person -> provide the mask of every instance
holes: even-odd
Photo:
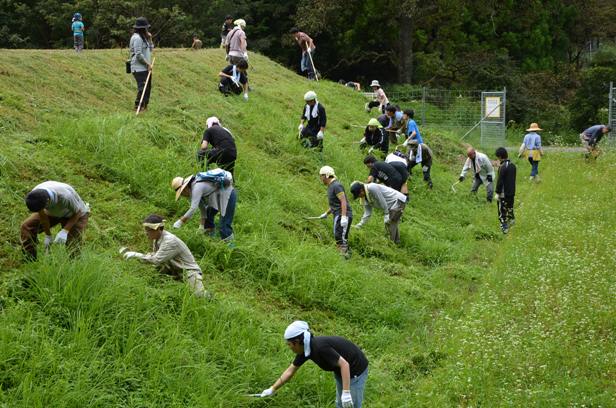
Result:
[[[370,146],[370,150],[375,149],[382,151],[386,155],[389,149],[389,140],[384,131],[383,127],[377,119],[371,118],[366,127],[364,132],[364,136],[360,142],[360,149],[364,149],[368,146]]]
[[[208,163],[215,163],[221,168],[229,172],[233,177],[235,163],[237,156],[237,149],[232,133],[226,128],[222,127],[218,118],[213,116],[206,119],[206,129],[203,135],[201,145],[198,154],[198,162],[203,166],[205,159]]]
[[[333,168],[329,166],[323,166],[318,173],[323,184],[327,186],[327,194],[329,206],[328,210],[322,214],[319,218],[324,219],[331,213],[334,217],[333,224],[334,237],[336,241],[337,248],[342,255],[346,256],[348,253],[348,239],[349,231],[352,221],[352,210],[342,185],[337,179]]]
[[[530,132],[525,135],[522,143],[519,149],[518,157],[525,155],[531,165],[530,181],[539,181],[538,169],[539,163],[543,155],[543,151],[541,143],[541,136],[536,132],[542,131],[542,130],[537,123],[531,123],[530,127],[525,131]]]
[[[408,201],[408,197],[388,186],[374,183],[363,183],[356,181],[351,184],[350,191],[354,199],[361,198],[364,205],[364,212],[360,221],[355,227],[359,229],[368,221],[372,214],[372,208],[375,206],[384,212],[384,223],[386,232],[389,236],[390,240],[396,244],[400,243],[399,223],[406,205]]]
[[[233,17],[230,15],[226,15],[225,19],[222,26],[221,37],[221,43],[220,47],[225,48],[227,44],[226,41],[227,36],[229,32],[233,29]]]
[[[247,44],[246,33],[245,35],[246,21],[243,19],[237,19],[232,23],[236,26],[226,35],[227,58],[228,62],[233,65],[237,65],[241,61],[248,62]]]
[[[303,110],[300,123],[298,127],[300,139],[305,147],[314,148],[321,152],[323,148],[324,133],[327,122],[326,111],[323,105],[318,102],[317,95],[314,91],[307,91],[304,96],[304,100],[306,103]]]
[[[67,245],[73,252],[77,251],[88,223],[90,210],[88,205],[84,202],[72,186],[61,182],[53,181],[46,181],[35,186],[25,197],[25,203],[31,214],[21,225],[20,232],[20,237],[22,249],[28,260],[37,260],[37,254],[38,234],[45,233],[44,246],[46,251],[54,244]],[[57,234],[54,239],[51,234],[51,228],[59,224],[63,227]]]
[[[407,196],[408,196],[408,188],[407,186],[408,172],[406,163],[396,160],[392,161],[388,163],[384,161],[377,161],[375,157],[371,155],[367,155],[364,160],[364,163],[370,171],[367,181],[368,183],[379,182],[400,192]]]
[[[309,80],[313,80],[316,79],[316,73],[314,65],[314,55],[316,47],[312,38],[305,33],[300,31],[297,27],[293,27],[290,31],[296,41],[302,52],[300,63],[300,67],[302,74],[306,75]]]
[[[409,159],[409,173],[411,173],[413,167],[420,164],[422,166],[423,178],[431,190],[433,187],[433,183],[431,179],[431,171],[433,155],[432,151],[426,144],[420,143],[416,140],[412,140],[408,143],[410,156]]]
[[[514,208],[514,201],[516,185],[516,166],[509,160],[507,150],[500,146],[496,151],[496,156],[500,163],[496,188],[496,192],[499,216],[501,227],[503,234],[507,234],[511,226],[515,223]]]
[[[200,297],[209,297],[210,294],[205,290],[202,280],[202,270],[195,260],[187,245],[178,237],[164,229],[164,221],[162,217],[155,214],[150,214],[143,222],[146,236],[152,241],[152,252],[146,254],[130,251],[125,247],[120,248],[120,253],[126,260],[133,259],[156,266],[160,272],[181,278],[184,273],[189,287],[195,296]]]
[[[397,144],[398,138],[398,133],[402,130],[403,120],[403,114],[398,106],[388,105],[385,109],[385,116],[387,121],[387,125],[385,125],[385,131],[389,136],[390,144]]]
[[[476,152],[474,148],[470,147],[467,150],[467,160],[466,160],[459,178],[459,182],[463,182],[466,174],[471,168],[475,177],[473,183],[471,190],[471,193],[476,193],[480,185],[485,184],[486,188],[486,197],[488,202],[492,202],[494,189],[493,185],[494,173],[493,167],[487,155],[479,152]]]
[[[190,199],[190,209],[173,224],[174,229],[180,228],[191,219],[194,213],[199,208],[201,215],[199,230],[211,236],[215,234],[215,215],[220,212],[219,232],[222,240],[232,245],[234,238],[232,224],[237,202],[237,195],[233,185],[233,178],[230,172],[220,169],[215,169],[199,173],[184,178],[176,176],[172,181],[171,185],[176,194],[176,202],[180,196]]]
[[[294,376],[299,369],[307,360],[311,360],[323,370],[333,372],[336,383],[336,408],[362,408],[365,385],[368,377],[368,359],[359,347],[347,339],[337,336],[314,336],[310,331],[308,323],[304,321],[295,321],[285,329],[284,338],[289,348],[296,356],[292,363],[275,382],[272,386],[261,393],[261,397],[270,397]]]
[[[74,13],[72,20],[72,24],[71,28],[73,32],[74,46],[75,51],[79,53],[83,50],[84,42],[84,35],[85,27],[82,21],[82,17],[80,13]]]
[[[337,82],[342,85],[353,89],[357,91],[361,91],[361,84],[356,82],[350,81],[348,81],[348,82],[343,79],[341,79]]]
[[[407,144],[414,140],[418,142],[418,144],[424,144],[423,139],[420,132],[417,124],[414,119],[414,111],[411,109],[406,109],[403,113],[403,119],[406,123],[405,132],[406,139],[405,143]]]
[[[196,34],[194,34],[193,37],[193,41],[191,47],[192,50],[199,50],[202,48],[203,44]]]
[[[248,66],[248,62],[242,59],[235,64],[229,65],[222,70],[219,74],[221,79],[219,85],[219,91],[226,96],[232,93],[239,95],[243,91],[244,100],[248,101],[248,76],[247,72]]]
[[[142,96],[143,94],[143,100],[140,111],[144,111],[148,108],[152,84],[152,51],[154,47],[152,40],[152,34],[147,30],[150,26],[145,17],[138,17],[134,26],[134,33],[130,40],[129,47],[131,54],[131,71],[136,81],[138,90],[134,106],[137,111]],[[146,88],[145,84],[149,74],[150,77]]]
[[[600,155],[600,151],[597,146],[600,141],[607,133],[611,132],[611,127],[602,124],[598,124],[590,127],[583,131],[580,135],[580,139],[584,147],[587,151],[585,155],[587,159],[588,158],[596,158]]]
[[[370,87],[372,88],[374,95],[374,100],[366,103],[365,108],[366,112],[370,112],[374,107],[378,107],[380,112],[383,114],[385,113],[385,108],[389,105],[389,101],[383,89],[382,89],[378,80],[372,80]]]

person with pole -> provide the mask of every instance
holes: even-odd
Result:
[[[611,127],[602,124],[598,124],[590,127],[583,131],[580,135],[580,139],[584,147],[587,151],[585,155],[587,159],[591,158],[596,159],[600,155],[600,151],[597,146],[600,141],[607,133],[611,132]]]
[[[476,152],[474,148],[470,147],[467,150],[467,160],[466,160],[459,178],[459,182],[463,182],[468,171],[472,169],[474,177],[473,184],[471,188],[471,193],[476,193],[480,185],[484,184],[486,187],[486,198],[488,202],[492,202],[494,191],[493,181],[495,176],[493,167],[488,157],[484,153]]]
[[[382,210],[384,214],[384,220],[385,230],[389,237],[396,245],[400,243],[399,223],[401,219],[402,215],[408,201],[408,197],[390,187],[384,185],[373,183],[363,183],[356,181],[351,184],[350,191],[354,199],[361,198],[364,205],[364,212],[360,221],[355,227],[359,229],[371,218],[373,206]]]
[[[334,236],[338,250],[343,256],[347,256],[348,252],[348,239],[349,231],[352,221],[352,210],[342,185],[337,179],[333,168],[329,166],[324,166],[319,170],[319,175],[322,183],[327,186],[327,194],[329,206],[328,210],[318,217],[321,219],[327,218],[330,213],[333,214],[333,226]]]
[[[207,164],[215,163],[221,168],[229,172],[233,177],[235,163],[237,156],[237,150],[234,138],[230,131],[226,128],[221,126],[219,119],[213,116],[206,120],[206,129],[204,132],[200,149],[197,155],[199,164],[204,168],[204,161],[207,161]]]
[[[538,169],[539,163],[543,155],[543,151],[541,143],[541,137],[537,132],[543,131],[542,130],[537,123],[531,123],[530,127],[525,131],[530,132],[525,135],[522,143],[519,149],[518,157],[525,155],[531,165],[530,181],[539,181]]]
[[[84,202],[74,188],[68,184],[55,181],[46,181],[36,186],[25,197],[26,206],[32,214],[22,223],[20,230],[21,246],[28,260],[36,260],[37,252],[38,234],[45,232],[44,249],[48,251],[52,244],[66,245],[72,249],[77,249],[87,226],[90,212],[89,206]],[[59,224],[63,226],[54,239],[51,234],[51,228]]]
[[[509,160],[507,150],[500,146],[496,151],[496,156],[500,163],[496,188],[496,193],[500,223],[503,234],[507,234],[511,226],[515,223],[514,208],[514,201],[516,185],[516,166]]]
[[[290,31],[300,48],[302,52],[300,63],[300,67],[302,74],[305,74],[309,80],[318,80],[313,57],[316,47],[312,38],[305,33],[300,31],[297,27],[293,27]]]
[[[73,15],[71,28],[73,32],[74,46],[75,51],[78,53],[82,51],[84,46],[84,35],[85,27],[82,21],[82,17],[80,13],[76,13]]]
[[[152,39],[152,35],[148,30],[150,26],[145,17],[138,17],[134,26],[134,33],[131,38],[129,43],[129,47],[131,54],[130,67],[137,84],[138,91],[134,106],[137,114],[147,110],[149,103],[152,84],[152,70],[153,64],[152,53],[154,46]]]
[[[317,99],[317,94],[313,91],[307,91],[304,96],[305,105],[302,114],[300,123],[298,127],[299,133],[299,137],[305,147],[310,148],[315,148],[319,151],[323,151],[323,145],[324,133],[327,122],[326,112],[324,107]]]
[[[336,336],[313,336],[306,321],[295,321],[285,329],[284,338],[289,348],[296,356],[292,363],[275,382],[272,386],[261,393],[261,397],[270,397],[294,376],[299,369],[306,361],[311,360],[323,370],[333,372],[336,383],[336,408],[362,408],[365,385],[368,377],[368,360],[360,348],[352,342],[342,337]]]
[[[125,247],[120,248],[120,253],[126,260],[133,259],[137,259],[142,262],[151,264],[157,267],[160,272],[176,277],[181,278],[183,273],[186,272],[186,280],[194,295],[198,297],[209,296],[209,294],[204,288],[202,281],[202,272],[200,267],[196,262],[190,250],[182,240],[173,234],[164,230],[164,220],[160,215],[152,214],[145,218],[142,224],[144,228],[146,236],[152,241],[152,252],[146,254],[130,251]]]

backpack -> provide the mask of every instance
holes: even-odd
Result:
[[[222,190],[231,185],[233,180],[231,173],[221,169],[217,168],[204,172],[200,172],[195,175],[195,182],[209,182],[215,185]]]

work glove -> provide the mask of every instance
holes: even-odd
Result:
[[[360,229],[362,228],[363,224],[361,221],[360,223],[353,225],[353,228]]]
[[[273,395],[275,393],[274,389],[270,387],[270,388],[263,390],[260,396],[261,396],[261,398],[269,397]]]
[[[423,172],[427,172],[429,169],[429,167],[427,166],[423,166],[422,169]]]
[[[348,226],[348,217],[346,216],[341,216],[340,220],[340,224],[343,228],[347,228]]]
[[[389,224],[390,220],[389,214],[385,214],[384,217],[384,222],[385,224]]]
[[[328,212],[326,212],[324,213],[319,216],[320,219],[324,219],[328,217]]]
[[[464,176],[460,176],[459,178],[459,182],[463,182],[465,178]]]
[[[125,247],[121,247],[119,250],[119,254],[122,255],[127,252],[128,248]]]
[[[406,147],[408,146],[410,139],[411,138],[407,138],[403,143],[402,145]]]
[[[353,408],[353,403],[351,394],[349,390],[343,390],[341,395],[341,399],[342,407],[345,408]]]
[[[131,251],[127,251],[122,254],[122,255],[126,260],[130,259],[134,257],[139,254],[136,252]]]
[[[178,229],[182,227],[184,223],[181,219],[178,219],[173,225],[174,228]]]
[[[298,129],[301,133],[303,131],[304,127],[303,123],[300,123],[298,127]]]
[[[69,231],[62,229],[56,236],[54,242],[54,243],[61,244],[66,244],[68,236]]]
[[[247,101],[248,101],[249,97],[247,92],[246,91],[243,95],[244,100]]]
[[[324,136],[324,132],[323,131],[319,131],[317,134],[316,138],[319,140],[323,140]]]
[[[243,52],[243,57],[248,63],[248,53],[246,52],[244,54]]]
[[[492,176],[491,175],[487,175],[487,182],[491,183],[493,180]]]
[[[49,249],[49,248],[53,242],[53,237],[50,235],[46,235],[44,241],[44,246],[46,250]]]

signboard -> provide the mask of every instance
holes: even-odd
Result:
[[[486,96],[484,100],[485,106],[485,110],[484,110],[486,118],[501,118],[501,96]]]

